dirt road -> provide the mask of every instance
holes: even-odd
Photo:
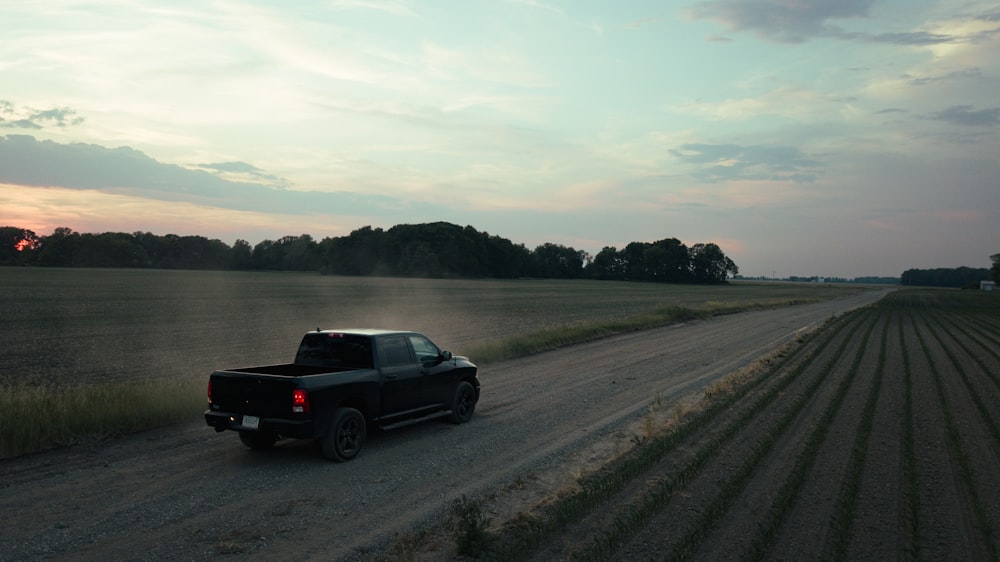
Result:
[[[473,422],[459,427],[433,422],[372,436],[361,455],[349,464],[329,463],[307,442],[286,442],[267,452],[245,450],[234,433],[214,434],[193,411],[191,424],[126,437],[99,444],[52,451],[0,462],[0,560],[74,559],[153,559],[204,560],[232,554],[241,559],[360,559],[383,550],[395,536],[444,517],[453,499],[503,493],[528,501],[620,447],[652,401],[672,404],[760,357],[797,334],[837,314],[879,299],[884,293],[875,291],[839,300],[728,316],[611,338],[519,360],[489,365],[480,371],[483,394]]]

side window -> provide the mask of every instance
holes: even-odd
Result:
[[[412,346],[419,362],[425,362],[434,360],[439,356],[440,352],[438,348],[434,344],[424,337],[411,335],[409,338]]]
[[[401,336],[393,336],[385,338],[381,341],[382,353],[385,360],[385,365],[390,366],[408,364],[413,362],[406,340]]]

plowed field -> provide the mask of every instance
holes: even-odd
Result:
[[[656,438],[582,483],[581,490],[507,531],[497,550],[506,558],[620,560],[997,560],[1000,537],[1000,299],[990,294],[905,290],[835,320],[809,338],[788,348],[784,358],[739,386],[702,401],[702,410],[672,432]]]

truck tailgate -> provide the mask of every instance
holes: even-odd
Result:
[[[216,372],[211,375],[211,388],[212,410],[231,413],[246,414],[261,417],[289,417],[292,413],[292,396],[296,383],[294,378],[261,374]]]

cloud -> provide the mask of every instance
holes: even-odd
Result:
[[[693,175],[707,181],[714,182],[738,179],[745,180],[763,180],[802,183],[814,182],[817,178],[817,172],[822,166],[821,162],[807,157],[797,148],[784,146],[762,145],[745,146],[732,144],[684,144],[678,149],[671,149],[671,153],[682,161],[697,166],[700,170]]]
[[[995,22],[1000,22],[1000,9],[995,9],[994,11],[978,15],[975,19],[982,21]]]
[[[244,211],[307,215],[319,212],[344,215],[379,214],[390,217],[406,216],[408,212],[434,210],[427,204],[383,196],[349,192],[296,191],[284,188],[284,181],[278,178],[269,183],[264,180],[270,176],[252,165],[241,162],[218,163],[200,167],[226,173],[221,175],[201,169],[194,169],[159,162],[140,151],[128,147],[108,148],[92,144],[62,144],[51,141],[39,141],[28,135],[0,135],[0,183],[38,187],[57,187],[133,196],[157,201],[184,202],[210,207]],[[230,173],[250,175],[255,181],[234,181],[227,178]]]
[[[847,33],[831,27],[832,34],[838,38],[851,40],[856,39],[864,42],[910,46],[919,46],[936,45],[944,43],[951,43],[957,40],[954,36],[923,31],[884,33],[875,34],[865,33]]]
[[[74,110],[67,108],[53,108],[42,110],[30,108],[19,110],[12,102],[5,100],[0,100],[0,128],[16,128],[36,130],[40,130],[51,124],[60,127],[82,124],[84,118],[77,116]]]
[[[66,108],[54,108],[46,110],[41,110],[33,112],[29,118],[34,121],[51,122],[60,127],[64,127],[68,125],[76,125],[80,124],[85,120],[81,117],[75,117],[76,111]]]
[[[1000,124],[1000,107],[975,110],[969,105],[956,105],[931,115],[932,119],[939,120],[954,124],[966,126],[994,126]]]
[[[909,74],[905,74],[901,77],[905,79],[913,86],[922,86],[931,85],[939,83],[965,79],[980,79],[984,78],[984,74],[980,68],[967,68],[939,75],[917,76]]]
[[[43,128],[42,127],[28,119],[8,120],[0,117],[0,127],[9,128],[39,129]]]
[[[199,164],[199,167],[211,169],[226,172],[247,173],[254,174],[258,174],[262,171],[253,165],[243,162],[236,161],[234,162],[228,162],[207,164]]]
[[[209,163],[198,164],[197,168],[204,169],[231,180],[235,179],[255,183],[261,183],[276,186],[280,185],[283,186],[287,185],[287,181],[275,175],[268,174],[255,166],[244,162],[236,161],[231,162]]]
[[[798,119],[809,119],[819,115],[829,115],[831,111],[841,111],[851,100],[829,93],[792,86],[780,86],[752,97],[730,98],[716,102],[699,100],[665,107],[669,110],[684,115],[694,115],[716,121],[736,121],[757,118],[763,116],[780,116]]]
[[[795,43],[804,41],[807,37],[828,34],[827,21],[833,19],[866,17],[874,0],[798,0],[794,2],[783,0],[704,0],[693,5],[689,10],[689,14],[696,19],[708,19],[717,21],[733,31],[755,31],[759,36],[774,41]]]
[[[953,35],[922,31],[876,33],[848,32],[831,23],[832,20],[866,18],[875,0],[703,0],[688,9],[689,15],[696,19],[714,20],[735,32],[750,31],[767,40],[784,43],[801,43],[812,37],[828,37],[872,43],[918,46],[934,45],[956,41]],[[712,36],[711,41],[719,41],[718,36]]]

